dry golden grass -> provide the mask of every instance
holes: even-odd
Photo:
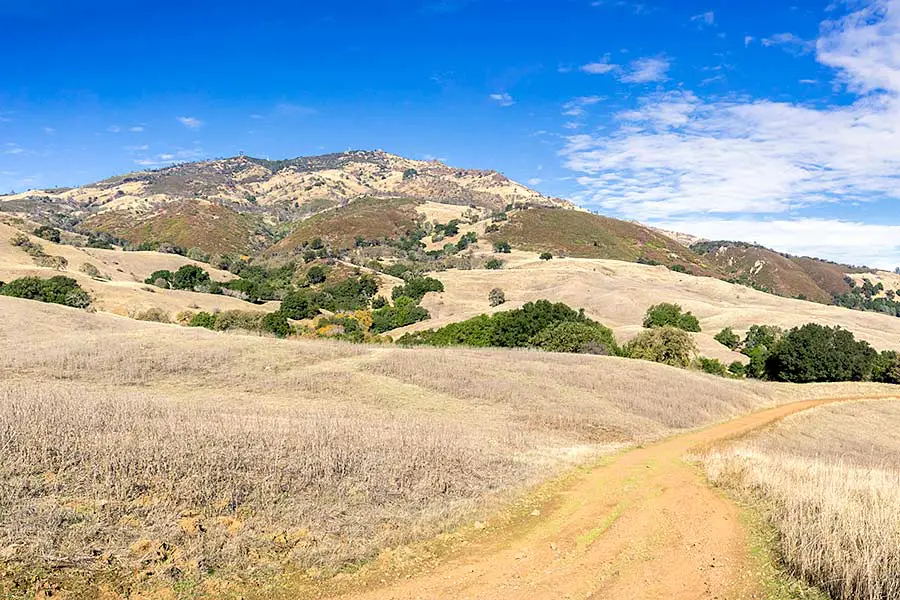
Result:
[[[523,490],[573,464],[605,451],[727,418],[790,397],[793,388],[727,380],[643,362],[601,357],[498,350],[406,349],[232,335],[133,320],[10,298],[0,298],[0,563],[0,572],[16,594],[34,594],[33,582],[76,577],[126,581],[139,586],[167,586],[211,576],[235,581],[311,567],[326,572],[375,556],[381,549],[430,536],[485,514]]]
[[[836,600],[881,600],[900,597],[900,433],[900,403],[893,401],[875,401],[825,407],[789,418],[772,429],[727,449],[714,451],[703,458],[711,480],[761,503],[779,535],[779,551],[786,566],[797,576],[820,587]]]

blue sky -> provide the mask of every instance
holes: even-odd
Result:
[[[602,214],[639,220],[708,237],[756,241],[785,250],[886,267],[900,265],[900,180],[900,0],[761,2],[630,0],[441,0],[250,3],[231,0],[146,3],[129,0],[53,0],[0,0],[0,19],[8,57],[0,66],[0,191],[82,184],[114,174],[186,160],[246,154],[276,158],[373,147],[415,158],[439,158],[455,166],[497,169],[550,195],[564,196]]]

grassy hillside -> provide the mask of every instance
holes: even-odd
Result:
[[[491,235],[491,239],[508,241],[515,248],[538,252],[547,251],[573,257],[610,259],[634,262],[642,260],[668,266],[681,265],[696,275],[714,275],[714,271],[696,254],[684,246],[667,237],[639,224],[605,217],[586,212],[545,208],[534,208],[515,212],[501,226],[499,231]]]
[[[753,244],[717,241],[694,244],[692,249],[703,255],[705,260],[713,265],[729,279],[781,296],[806,299],[816,302],[831,304],[834,296],[849,292],[850,288],[845,279],[847,274],[867,270],[806,257],[793,257]]]
[[[60,592],[77,583],[83,598],[92,596],[100,585],[134,594],[189,584],[198,597],[220,597],[224,590],[240,595],[248,585],[271,591],[306,572],[320,578],[342,567],[375,556],[382,548],[438,533],[486,515],[525,487],[599,452],[717,421],[789,396],[792,388],[722,379],[648,363],[611,358],[508,351],[404,349],[244,337],[126,320],[22,300],[0,298],[0,469],[0,548],[16,547],[0,576],[0,591],[35,595],[34,571],[43,572],[40,582]]]
[[[397,239],[416,229],[419,221],[419,216],[416,210],[417,202],[409,199],[387,199],[366,198],[352,201],[347,205],[318,214],[299,223],[290,234],[270,249],[266,254],[275,255],[289,254],[316,239],[321,239],[330,246],[337,249],[355,247],[357,237],[367,241],[382,241],[388,239]]]
[[[104,232],[125,240],[135,245],[169,243],[185,248],[197,247],[208,253],[250,253],[269,244],[265,236],[261,231],[260,222],[252,216],[240,213],[217,204],[190,200],[181,200],[160,205],[144,213],[136,213],[130,210],[113,210],[96,214],[80,223],[79,229],[89,232]]]

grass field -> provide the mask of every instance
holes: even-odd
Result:
[[[792,417],[766,432],[726,449],[714,451],[703,459],[711,480],[759,503],[778,534],[778,553],[792,574],[825,590],[836,600],[877,600],[900,597],[900,435],[896,429],[900,418],[900,405],[895,401],[875,401],[826,407]]]
[[[324,575],[376,556],[381,549],[428,537],[488,513],[532,485],[598,454],[720,420],[802,394],[844,395],[848,386],[792,387],[732,381],[643,362],[601,357],[490,350],[403,349],[229,335],[143,322],[0,297],[0,510],[0,548],[7,591],[29,598],[36,583],[81,581],[80,589],[97,591],[83,581],[105,581],[121,592],[221,580],[251,582],[301,570]]]

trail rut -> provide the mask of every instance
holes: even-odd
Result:
[[[509,535],[485,535],[428,572],[403,580],[341,596],[360,600],[451,599],[495,600],[506,599],[692,599],[747,600],[763,597],[749,557],[747,535],[740,522],[738,508],[725,497],[707,486],[698,470],[683,460],[686,452],[745,434],[795,413],[847,398],[796,402],[756,412],[728,422],[629,451],[592,470],[558,493],[551,506],[528,526]]]

